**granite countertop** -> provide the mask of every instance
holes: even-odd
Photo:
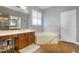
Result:
[[[25,33],[32,32],[36,32],[34,30],[28,29],[22,29],[20,30],[10,30],[0,31],[0,36],[12,35],[16,34]]]

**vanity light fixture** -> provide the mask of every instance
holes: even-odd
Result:
[[[25,6],[15,6],[18,8],[25,10],[27,10],[27,7]]]

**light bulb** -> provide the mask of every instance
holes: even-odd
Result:
[[[26,10],[26,7],[24,6],[20,6],[20,8]]]

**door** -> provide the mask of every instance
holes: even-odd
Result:
[[[60,27],[61,31],[61,40],[63,41],[72,42],[70,43],[75,43],[76,41],[76,9],[73,10],[61,12],[61,29]]]

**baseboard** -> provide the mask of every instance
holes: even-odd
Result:
[[[78,44],[79,46],[79,42],[70,42],[71,43]],[[65,41],[62,39],[60,39],[60,41]],[[64,42],[68,42],[69,41],[66,41]]]
[[[75,42],[73,43],[79,45],[79,42]],[[64,40],[59,40],[62,41]],[[71,41],[70,43],[72,43]]]
[[[78,45],[79,45],[79,42],[74,43]]]

